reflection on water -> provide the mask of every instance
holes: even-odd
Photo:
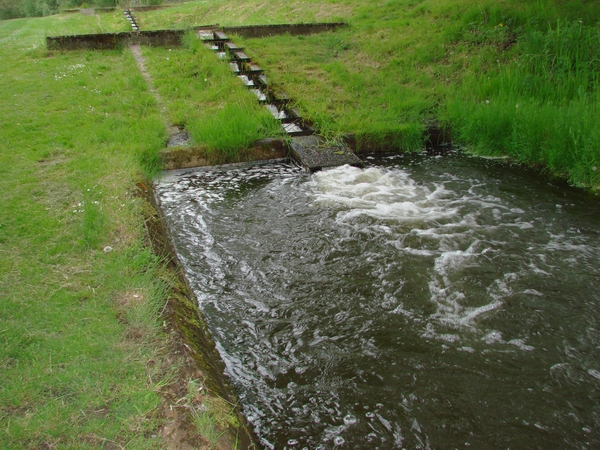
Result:
[[[248,417],[263,444],[269,448],[596,448],[600,443],[600,293],[600,250],[599,201],[578,191],[552,185],[517,168],[455,154],[444,158],[400,157],[378,160],[365,169],[343,167],[309,175],[291,166],[279,165],[226,172],[214,170],[163,177],[156,190],[183,264]]]

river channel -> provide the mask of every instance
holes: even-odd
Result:
[[[411,155],[368,159],[364,170],[347,166],[310,174],[287,163],[226,170],[210,169],[165,173],[154,187],[177,251],[247,417],[263,446],[276,449],[527,448],[600,448],[600,200],[580,190],[552,182],[522,168],[454,152],[442,157]]]

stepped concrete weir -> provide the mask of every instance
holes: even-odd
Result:
[[[197,30],[197,36],[204,42],[206,46],[214,51],[220,59],[228,59],[232,72],[236,76],[256,95],[259,102],[265,106],[280,124],[286,134],[291,137],[291,156],[308,170],[312,172],[329,167],[334,167],[348,164],[354,166],[362,166],[362,162],[347,145],[342,143],[329,145],[324,138],[316,135],[310,123],[302,117],[299,111],[292,106],[292,102],[286,94],[274,91],[264,74],[262,69],[239,47],[229,39],[225,32],[213,29]]]
[[[326,168],[347,165],[362,167],[362,162],[346,144],[337,144],[329,145],[324,138],[316,135],[310,136],[292,137],[291,146],[292,157],[296,160],[308,170],[312,172]]]
[[[257,100],[267,108],[276,120],[280,123],[283,130],[288,136],[308,136],[314,133],[310,123],[302,118],[299,112],[291,106],[290,99],[283,93],[274,91],[260,66],[252,61],[243,48],[239,47],[222,31],[210,28],[197,30],[197,35],[205,44],[209,48],[214,51],[220,59],[227,59],[233,74],[238,77],[243,84],[257,96]]]
[[[280,124],[283,132],[290,138],[289,152],[292,157],[308,170],[313,172],[324,168],[345,165],[362,166],[362,162],[347,144],[342,143],[328,144],[324,138],[316,136],[311,122],[303,117],[290,98],[284,93],[273,88],[260,66],[254,62],[244,49],[230,40],[227,33],[250,37],[262,37],[288,33],[294,35],[308,34],[331,31],[348,25],[344,23],[311,23],[231,27],[219,27],[219,25],[208,25],[192,27],[198,37],[220,58],[228,61],[233,74],[249,89]],[[144,68],[138,45],[163,46],[177,46],[181,45],[185,29],[142,31],[131,9],[127,7],[122,13],[132,28],[131,32],[66,36],[50,36],[46,38],[48,48],[65,50],[86,49],[108,49],[126,45],[131,47],[142,72],[150,85],[151,81]],[[170,139],[166,145],[169,150],[163,152],[162,157],[166,170],[203,166],[210,163],[202,148],[190,148],[189,132],[170,126]],[[252,147],[248,157],[253,160],[262,159],[280,159],[285,157],[285,139],[266,139]]]

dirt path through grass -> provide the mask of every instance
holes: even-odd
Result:
[[[140,72],[146,82],[149,91],[154,97],[158,104],[163,117],[165,118],[165,122],[167,126],[167,131],[170,137],[182,131],[178,127],[170,123],[168,119],[168,111],[163,101],[154,84],[151,76],[147,69],[146,61],[142,53],[140,44],[130,44],[129,47],[134,57]]]

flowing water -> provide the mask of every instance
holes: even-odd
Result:
[[[600,202],[582,191],[552,184],[520,168],[454,153],[444,157],[413,156],[372,159],[365,169],[342,167],[310,175],[286,164],[226,171],[211,170],[165,175],[155,188],[183,264],[245,412],[263,445],[268,448],[346,448],[353,449],[438,448],[600,448]]]

